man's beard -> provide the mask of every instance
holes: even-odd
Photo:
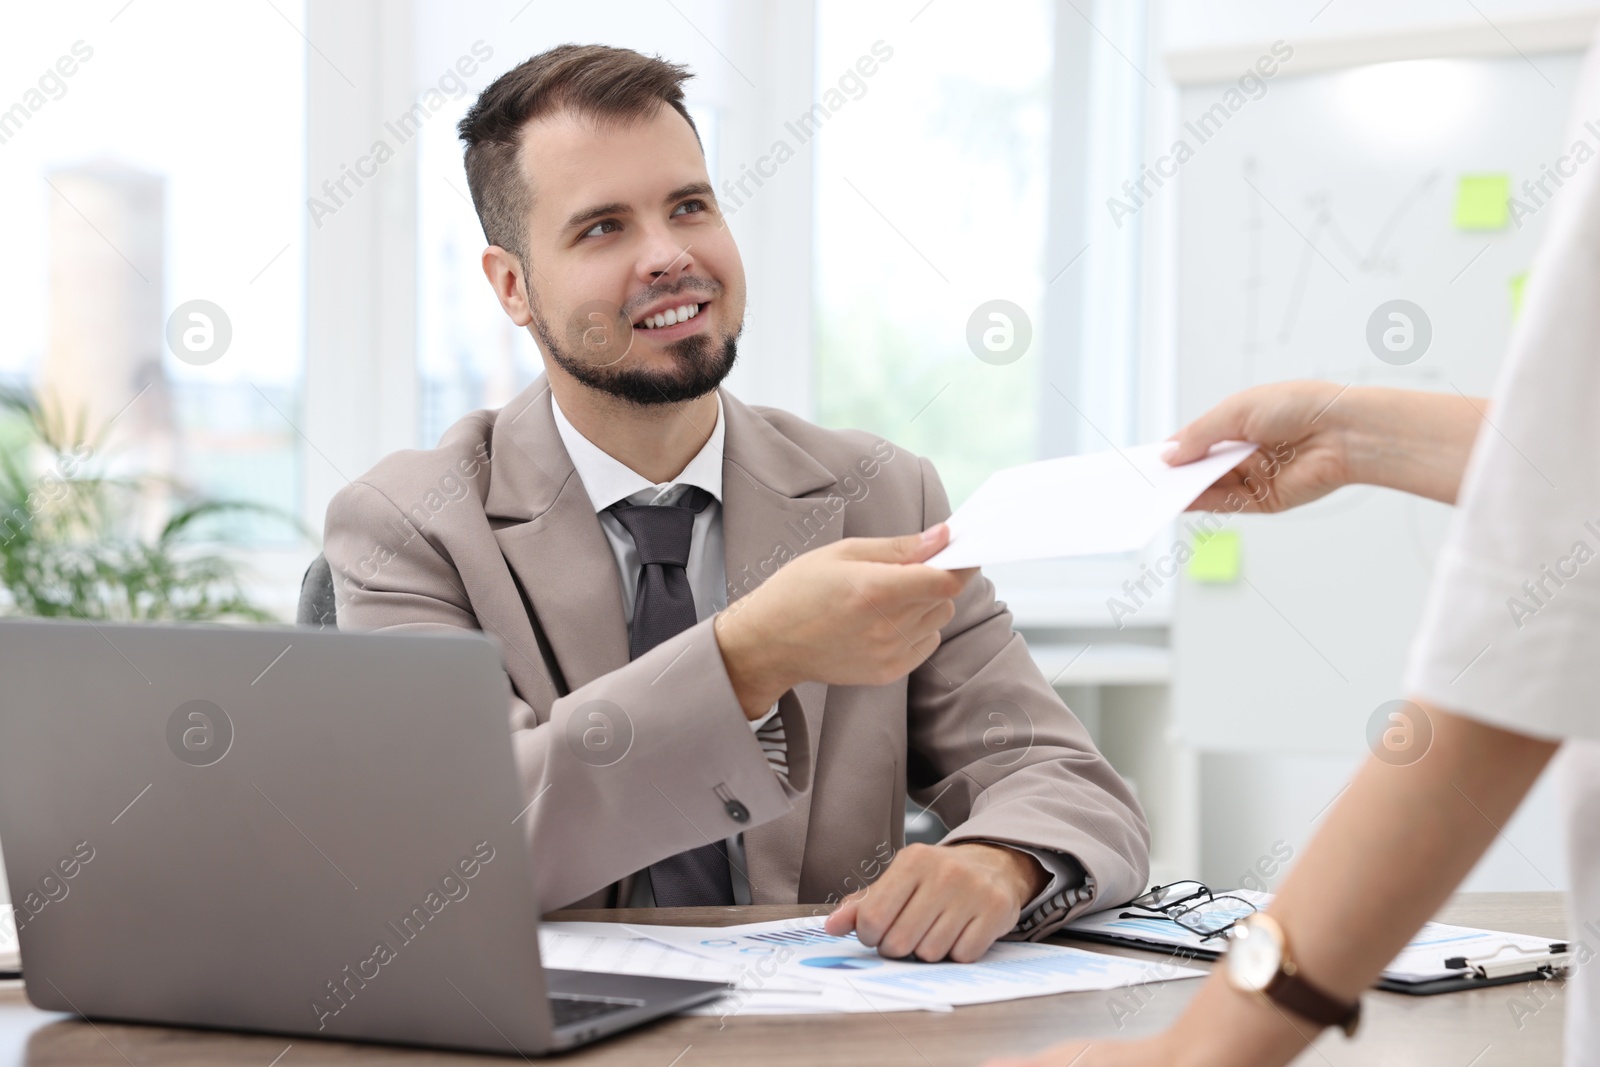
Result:
[[[535,304],[531,309],[535,332],[558,366],[584,385],[639,406],[647,406],[678,403],[703,396],[718,387],[731,371],[737,359],[737,333],[718,342],[704,334],[688,337],[667,346],[665,350],[672,360],[672,367],[659,371],[649,370],[628,361],[625,354],[612,363],[602,364],[576,358],[558,341],[539,308]]]

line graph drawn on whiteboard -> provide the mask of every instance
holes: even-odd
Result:
[[[1275,321],[1274,343],[1280,347],[1292,345],[1314,266],[1320,258],[1336,261],[1363,277],[1401,279],[1404,275],[1402,254],[1391,246],[1394,238],[1443,175],[1437,167],[1427,171],[1399,196],[1364,249],[1350,235],[1352,224],[1342,220],[1336,208],[1337,193],[1327,187],[1307,192],[1299,202],[1283,209],[1302,236],[1286,301],[1269,316],[1264,304],[1265,235],[1264,198],[1259,191],[1260,161],[1252,154],[1243,160],[1242,171],[1247,192],[1245,229],[1248,267],[1245,279],[1245,318],[1242,350],[1245,356],[1245,378],[1254,378],[1254,357],[1260,349],[1264,326]],[[1293,217],[1297,209],[1307,215],[1303,225]]]

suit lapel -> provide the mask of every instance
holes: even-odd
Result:
[[[529,602],[562,673],[567,693],[629,662],[628,632],[616,562],[588,495],[571,462],[555,426],[548,383],[542,377],[500,411],[493,435],[495,473],[485,505],[502,553]]]
[[[840,538],[843,525],[842,510],[828,507],[828,496],[807,496],[835,487],[835,475],[756,413],[724,391],[722,397],[726,430],[723,483],[723,518],[729,603],[751,593],[787,560]],[[793,903],[797,897],[811,811],[808,797],[785,816],[745,832],[744,843],[753,903]],[[827,686],[807,681],[794,690],[806,722],[808,746],[814,778]]]

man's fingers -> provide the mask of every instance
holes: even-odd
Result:
[[[919,534],[910,534],[894,537],[870,538],[850,538],[840,542],[838,552],[847,558],[886,563],[919,563],[929,558],[947,546],[949,538],[948,527],[942,522]]]
[[[935,899],[931,886],[923,882],[912,894],[877,941],[880,955],[896,959],[911,956],[941,916],[943,902]]]
[[[928,660],[937,649],[942,641],[941,635],[936,631],[927,636],[914,641],[912,645],[913,649],[919,657],[918,661],[906,670],[906,674],[915,669]]]
[[[839,542],[835,550],[840,558],[887,566],[862,568],[850,579],[853,586],[878,608],[887,612],[908,603],[948,600],[957,597],[977,572],[976,567],[953,571],[918,565],[946,546],[949,538],[948,527],[941,522],[923,533],[884,538],[850,538]]]
[[[833,936],[843,936],[855,928],[857,911],[862,897],[867,891],[863,890],[844,899],[827,918],[824,925],[824,931]]]
[[[960,594],[965,582],[956,573],[919,565],[895,565],[869,564],[852,569],[849,575],[850,583],[874,605],[888,614],[910,605],[949,601]]]
[[[951,907],[947,905],[913,949],[913,955],[926,962],[935,962],[943,960],[949,956],[958,939],[974,919],[964,907]]]
[[[876,947],[897,918],[917,886],[917,878],[902,870],[897,873],[896,866],[904,856],[903,852],[891,864],[888,870],[861,895],[853,919],[854,929],[861,943],[870,947]]]
[[[1003,925],[995,915],[978,914],[965,926],[948,951],[949,957],[956,962],[969,963],[980,959],[998,938],[1014,925],[1014,921]]]
[[[955,611],[954,602],[947,600],[940,600],[925,610],[908,631],[913,638],[938,632],[953,619]]]

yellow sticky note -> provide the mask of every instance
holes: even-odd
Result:
[[[1466,175],[1459,178],[1453,220],[1456,228],[1464,230],[1501,230],[1510,222],[1509,201],[1511,193],[1511,178],[1504,174],[1487,175]]]
[[[1525,285],[1528,278],[1528,272],[1523,272],[1512,277],[1509,282],[1511,305],[1511,314],[1514,322],[1520,315]]]
[[[1194,546],[1194,553],[1187,565],[1187,574],[1191,580],[1209,583],[1230,583],[1238,580],[1240,572],[1240,539],[1237,531],[1223,530],[1208,535],[1204,534],[1197,536]]]

